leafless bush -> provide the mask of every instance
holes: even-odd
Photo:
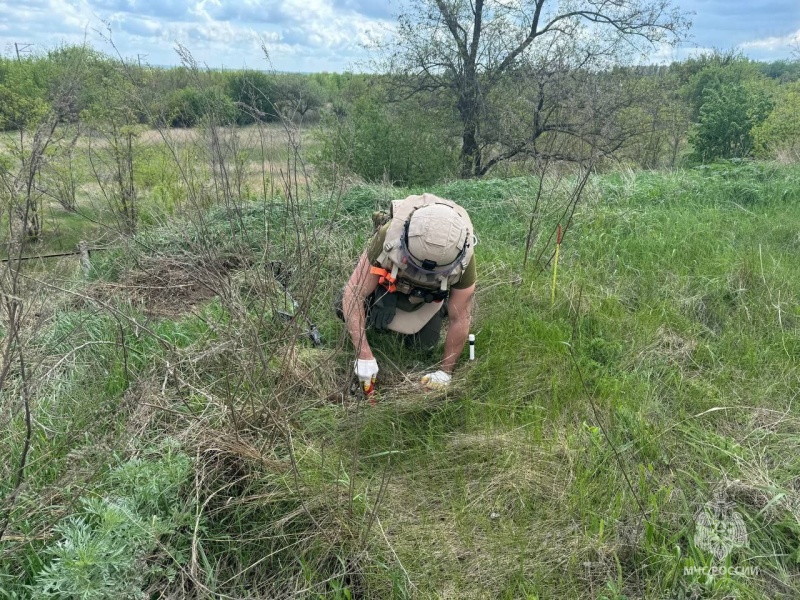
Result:
[[[76,148],[77,141],[83,133],[83,129],[78,122],[74,127],[70,135],[65,135],[53,156],[43,167],[40,190],[43,195],[54,200],[69,212],[75,212],[77,208],[77,198],[80,187],[77,172],[78,167],[76,159],[77,155]]]
[[[256,125],[240,129],[209,105],[194,141],[176,140],[168,127],[157,130],[177,169],[186,198],[178,218],[182,227],[168,227],[162,232],[130,238],[121,285],[132,287],[119,291],[128,298],[137,293],[144,311],[157,317],[162,310],[179,310],[200,315],[195,299],[214,298],[213,334],[187,349],[167,348],[157,371],[163,372],[162,390],[191,407],[190,397],[202,398],[202,408],[192,408],[173,430],[198,457],[194,490],[200,518],[228,524],[250,513],[259,514],[258,526],[266,526],[263,513],[273,502],[286,508],[262,535],[276,557],[315,552],[313,570],[332,577],[353,578],[359,569],[355,554],[366,545],[390,471],[376,484],[378,498],[362,513],[355,486],[360,458],[356,449],[349,456],[345,475],[338,457],[314,463],[312,471],[326,473],[331,481],[307,481],[308,452],[319,448],[295,429],[304,410],[329,402],[332,397],[348,399],[351,375],[343,338],[328,341],[319,349],[313,323],[327,291],[331,267],[346,271],[353,248],[337,224],[338,192],[318,201],[303,156],[303,130],[287,117],[280,124],[286,159],[281,163],[265,160],[264,148],[274,145],[275,127],[250,106]],[[254,582],[263,597],[294,596],[326,589],[326,581],[307,581],[294,565],[279,572],[261,570],[258,563],[271,560],[262,549],[247,563],[226,564],[221,555],[210,572],[194,552],[184,575],[183,590],[199,590],[198,595],[223,593]],[[206,84],[200,68],[187,51],[180,53],[199,90]],[[114,302],[114,286],[98,284],[93,288],[112,306]],[[202,544],[228,544],[228,540],[193,540],[195,553]],[[301,528],[304,538],[298,541],[285,532]],[[336,482],[347,475],[353,483],[343,490]],[[163,411],[175,410],[159,399]]]
[[[22,452],[1,472],[11,485],[0,502],[0,538],[8,531],[19,539],[15,524],[36,514],[37,528],[29,535],[44,539],[71,508],[66,489],[83,489],[101,471],[103,451],[139,452],[140,443],[168,434],[195,458],[195,479],[187,489],[187,501],[197,508],[189,561],[181,565],[171,590],[178,597],[203,597],[250,588],[264,597],[310,595],[330,589],[329,579],[345,581],[355,588],[391,470],[389,455],[381,482],[359,481],[359,447],[345,448],[305,437],[296,424],[305,410],[338,399],[358,418],[361,397],[350,398],[350,361],[344,338],[326,340],[322,348],[312,322],[327,308],[330,281],[343,279],[355,250],[347,225],[338,223],[339,187],[326,196],[313,192],[303,157],[303,130],[288,117],[277,127],[259,118],[253,127],[239,128],[209,107],[196,135],[179,140],[167,126],[157,129],[163,150],[171,157],[182,195],[174,223],[147,231],[135,231],[142,196],[134,177],[138,131],[133,124],[100,113],[91,115],[92,139],[87,150],[97,195],[119,218],[122,250],[107,265],[116,275],[110,280],[56,280],[23,271],[19,257],[27,229],[11,218],[7,238],[13,260],[3,263],[0,284],[4,312],[0,375],[3,418],[16,419],[14,438]],[[124,383],[118,410],[108,422],[125,415],[126,448],[105,447],[105,421],[97,414],[92,423],[78,423],[65,441],[66,469],[48,489],[25,489],[30,443],[36,439],[34,413],[40,396],[96,348],[120,368]],[[39,160],[29,203],[15,171],[4,170],[5,189],[22,190],[1,205],[2,216],[48,197],[71,204],[76,192],[75,181],[57,181],[59,165],[45,162],[47,145],[83,149],[54,121],[51,128],[34,135],[25,164]],[[84,342],[70,342],[82,334],[82,322],[69,326],[56,343],[31,346],[32,325],[49,313],[41,307],[45,292],[67,309],[103,322]],[[163,320],[201,322],[208,328],[185,346],[164,335],[158,324]],[[266,160],[265,149],[275,145],[275,137],[285,141],[282,160]],[[248,530],[233,538],[231,532],[240,527],[260,527],[255,541]],[[97,449],[82,448],[71,436],[91,438]],[[306,556],[313,578],[290,558]],[[200,68],[186,56],[188,66],[203,86]],[[132,367],[147,347],[145,365]],[[119,83],[135,97],[137,86]],[[152,560],[172,561],[165,551]],[[65,150],[63,168],[74,158]],[[20,506],[18,489],[27,492]]]
[[[61,145],[66,136],[65,129],[58,127],[63,123],[64,109],[76,93],[76,75],[83,70],[83,63],[78,60],[66,65],[51,104],[34,107],[17,123],[18,129],[7,155],[0,157],[0,215],[4,215],[7,229],[0,234],[0,242],[7,250],[6,258],[0,265],[0,303],[2,307],[0,326],[3,336],[0,346],[0,407],[6,424],[22,420],[22,440],[12,439],[18,455],[13,466],[8,465],[3,480],[12,481],[0,503],[0,540],[7,531],[13,509],[25,482],[33,434],[33,414],[37,390],[37,377],[42,357],[32,349],[32,342],[46,305],[42,288],[25,275],[23,258],[27,245],[38,241],[43,231],[42,202],[51,193],[42,188],[43,176],[54,153],[53,149]]]

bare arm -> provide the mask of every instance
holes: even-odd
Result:
[[[365,331],[366,322],[364,306],[364,299],[372,293],[378,285],[378,276],[370,273],[370,265],[366,252],[361,257],[346,286],[344,292],[342,306],[346,327],[357,353],[358,359],[374,359],[373,355],[367,340]]]
[[[451,289],[448,301],[448,317],[450,322],[445,342],[445,353],[442,365],[442,370],[451,375],[468,337],[475,288],[474,284],[466,289]]]

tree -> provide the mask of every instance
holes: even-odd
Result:
[[[211,116],[227,123],[246,117],[251,120],[251,113],[240,111],[231,99],[220,89],[216,87],[199,88],[190,86],[173,92],[166,98],[164,113],[162,121],[172,127],[194,127],[201,123],[203,119]],[[249,120],[245,122],[253,122]]]
[[[276,121],[278,117],[275,107],[276,93],[273,78],[261,71],[247,70],[249,71],[238,71],[232,74],[227,81],[227,94],[235,102],[238,109],[236,122],[242,126],[257,121]]]
[[[800,80],[800,60],[777,60],[769,63],[759,63],[758,66],[760,71],[766,76],[772,79],[778,80],[782,83],[788,83]]]
[[[36,81],[38,64],[33,60],[21,63],[5,75],[5,84],[0,87],[0,129],[15,129],[16,134],[7,138],[7,144],[0,163],[0,205],[4,205],[10,231],[11,243],[19,245],[38,241],[42,233],[43,223],[43,199],[49,192],[42,187],[42,174],[53,160],[67,135],[67,128],[62,126],[71,114],[69,107],[75,106],[74,99],[80,96],[82,82],[85,81],[87,64],[84,55],[79,52],[70,52],[63,55],[57,69],[47,71],[47,86]],[[45,91],[49,101],[42,100],[37,94],[40,90]]]
[[[616,113],[616,118],[626,124],[628,128],[637,132],[626,141],[622,152],[617,153],[616,157],[636,164],[643,169],[654,169],[664,166],[674,167],[689,126],[689,108],[682,95],[679,74],[674,67],[649,65],[621,69],[629,75],[623,82],[623,93],[634,98],[630,106]]]
[[[36,65],[33,59],[27,59],[23,61],[8,61],[0,74],[0,131],[11,130],[20,130],[25,128],[38,120],[50,107],[44,98],[47,87],[36,79]]]
[[[325,91],[320,84],[307,75],[293,74],[278,76],[276,84],[276,104],[283,115],[291,118],[297,115],[302,119],[310,111],[319,110],[325,101]]]
[[[541,81],[528,80],[529,87],[541,93],[532,106],[531,127],[526,140],[503,148],[493,157],[485,156],[493,143],[487,137],[492,131],[486,124],[493,111],[487,102],[511,73],[535,74],[550,82],[555,73],[579,70],[595,72],[618,61],[624,53],[637,55],[655,44],[675,42],[689,24],[676,9],[671,9],[669,0],[569,0],[563,3],[552,0],[414,0],[400,16],[397,33],[386,45],[390,67],[399,76],[398,83],[409,94],[428,92],[450,102],[458,121],[461,141],[460,160],[462,176],[483,176],[495,163],[526,153],[535,156],[534,143],[541,135],[558,130],[574,135],[568,123],[544,118],[553,113],[553,103],[549,102],[550,86],[540,86]]]
[[[694,147],[695,157],[702,162],[712,161],[719,158],[741,158],[749,155],[753,147],[753,129],[764,121],[772,108],[771,100],[762,89],[736,84],[725,84],[718,88],[713,87],[706,89],[705,100],[700,109],[700,121],[691,133],[690,141]]]
[[[381,94],[366,95],[351,106],[347,116],[337,117],[333,112],[324,116],[322,132],[319,136],[320,145],[313,158],[321,175],[330,178],[336,177],[341,169],[355,173],[367,181],[381,181],[386,178],[393,183],[404,185],[427,185],[453,174],[457,159],[455,153],[443,149],[440,140],[447,135],[436,117],[427,113],[411,102],[398,105],[386,103]]]
[[[782,87],[777,96],[774,108],[763,122],[753,130],[753,135],[756,151],[760,155],[770,157],[781,154],[797,159],[800,155],[800,81]]]
[[[135,233],[138,217],[138,191],[136,187],[134,173],[134,158],[138,148],[137,140],[140,132],[135,105],[136,85],[125,75],[124,65],[120,64],[108,72],[98,84],[98,97],[103,101],[94,104],[90,110],[84,111],[83,116],[90,128],[91,134],[87,155],[92,173],[98,186],[99,192],[118,220],[120,232]]]
[[[713,89],[719,90],[726,85],[743,85],[749,82],[763,81],[764,77],[759,71],[758,64],[735,51],[722,52],[716,51],[692,58],[681,64],[678,69],[684,80],[682,91],[691,111],[690,116],[693,122],[698,121],[700,114],[700,110],[707,98],[708,90]]]

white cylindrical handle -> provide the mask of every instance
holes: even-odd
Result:
[[[473,334],[469,334],[469,360],[474,362],[475,358],[475,335]]]

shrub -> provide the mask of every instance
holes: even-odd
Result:
[[[0,130],[8,130],[19,129],[34,125],[51,108],[44,98],[45,92],[42,86],[37,82],[30,62],[26,61],[18,64],[13,63],[5,66],[2,81],[0,81]]]
[[[787,85],[785,90],[779,97],[774,108],[763,122],[753,130],[755,151],[758,155],[766,157],[773,156],[777,153],[788,151],[796,156],[800,149],[800,83]]]
[[[241,125],[252,123],[256,120],[256,114],[261,121],[275,121],[278,117],[275,107],[276,98],[278,93],[273,81],[267,74],[260,71],[249,70],[236,72],[229,77],[226,84],[226,94],[235,105],[236,122]]]
[[[338,168],[353,172],[368,181],[380,181],[387,177],[393,184],[408,185],[426,185],[455,174],[457,166],[457,150],[453,147],[442,143],[449,137],[439,121],[421,111],[391,111],[381,103],[371,98],[363,98],[355,103],[348,116],[342,119],[327,114],[320,138],[321,148],[314,160],[323,175],[332,175]]]
[[[180,489],[189,476],[191,465],[188,457],[167,449],[164,456],[157,460],[132,459],[113,470],[107,482],[114,493],[101,497],[83,498],[79,512],[60,522],[54,529],[60,540],[45,547],[44,555],[49,561],[37,576],[34,591],[35,598],[81,598],[87,600],[148,597],[143,591],[149,578],[158,573],[153,564],[146,564],[145,559],[159,546],[159,539],[174,532],[185,523],[179,495]],[[181,553],[172,551],[173,557]]]
[[[700,121],[690,134],[690,141],[694,147],[694,157],[701,162],[709,162],[719,158],[728,159],[749,156],[753,147],[752,129],[763,122],[771,108],[771,102],[765,93],[757,87],[734,84],[726,84],[716,88],[706,89],[704,102],[700,109]]]
[[[183,89],[172,92],[167,99],[167,123],[173,127],[192,127],[197,125],[205,118],[214,118],[217,123],[231,123],[235,118],[237,113],[234,103],[218,88],[209,88],[201,90],[193,87],[188,87]]]

